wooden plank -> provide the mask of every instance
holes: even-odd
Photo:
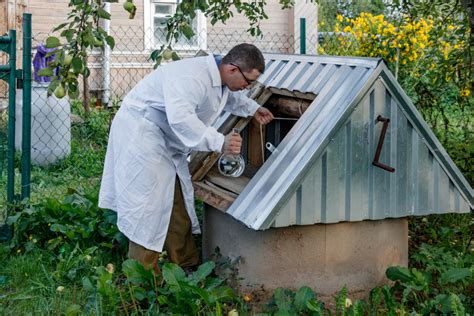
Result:
[[[212,206],[221,211],[225,212],[234,201],[235,199],[225,194],[220,190],[218,190],[204,183],[200,182],[193,182],[195,192],[195,196],[197,197],[206,203]]]
[[[244,176],[236,177],[227,177],[223,175],[218,172],[217,168],[214,168],[208,172],[205,178],[212,183],[220,187],[236,194],[240,194],[245,187],[250,181],[250,179]]]
[[[284,96],[272,96],[267,103],[270,110],[277,116],[282,116],[280,115],[287,116],[297,118],[301,117],[302,115],[308,108],[312,102],[309,100],[292,98]]]
[[[250,124],[249,130],[248,155],[248,160],[252,165],[257,166],[261,166],[263,163],[263,148],[264,144],[262,144],[262,136],[263,138],[263,143],[265,139],[266,128],[261,126],[256,120],[252,120]]]
[[[220,155],[220,153],[214,152],[211,153],[206,157],[201,166],[192,176],[192,180],[195,181],[199,181],[203,179],[207,173],[217,161]]]

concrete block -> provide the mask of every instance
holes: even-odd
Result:
[[[230,216],[205,204],[203,236],[203,257],[208,258],[218,246],[223,255],[231,258],[242,257],[238,275],[244,279],[241,284],[243,290],[263,286],[270,291],[279,287],[294,288],[309,286],[319,294],[329,295],[339,291],[345,284],[350,292],[367,292],[374,287],[387,283],[384,271],[391,266],[408,266],[408,219],[387,219],[375,221],[346,222],[334,224],[319,224],[304,226],[294,226],[282,228],[274,228],[264,231],[255,231],[248,228]]]

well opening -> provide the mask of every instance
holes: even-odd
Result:
[[[191,169],[197,196],[220,210],[224,212],[238,196],[272,154],[268,147],[278,147],[312,103],[315,98],[315,94],[302,94],[296,95],[287,91],[279,95],[274,90],[262,105],[267,108],[273,113],[275,120],[265,126],[261,126],[253,119],[249,120],[244,118],[236,119],[226,126],[227,131],[234,127],[241,129],[243,143],[241,152],[246,164],[244,173],[239,177],[230,177],[222,175],[218,170],[217,163],[219,156],[214,153],[201,158],[201,163],[198,168]]]

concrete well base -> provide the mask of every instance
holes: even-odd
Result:
[[[294,288],[309,286],[319,294],[329,295],[339,291],[345,284],[350,292],[366,292],[374,287],[388,282],[385,276],[385,270],[390,266],[408,266],[408,223],[406,219],[388,219],[376,221],[349,222],[334,224],[321,224],[306,226],[295,226],[284,228],[274,228],[264,231],[253,231],[231,217],[205,204],[203,239],[203,257],[208,258],[218,246],[222,254],[230,258],[242,257],[239,267],[239,276],[243,278],[241,284],[244,289],[251,289],[261,285],[271,291],[279,287]]]

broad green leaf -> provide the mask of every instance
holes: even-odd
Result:
[[[152,270],[146,270],[142,264],[136,260],[129,259],[124,261],[122,265],[122,269],[128,280],[133,283],[151,283],[152,285],[153,279],[153,274]]]
[[[54,69],[48,68],[43,68],[39,70],[37,74],[39,75],[37,76],[48,76],[46,77],[52,76],[54,75],[53,70]]]
[[[55,32],[65,27],[68,23],[63,23],[59,25],[53,29],[53,32]]]
[[[231,288],[227,286],[222,286],[224,287],[220,287],[212,289],[210,292],[211,293],[214,300],[219,301],[225,301],[232,300],[235,296],[234,292],[233,292],[232,288]]]
[[[143,301],[147,296],[146,290],[144,288],[137,286],[136,285],[133,289],[134,297],[139,301]]]
[[[323,310],[320,302],[319,302],[315,299],[311,299],[306,302],[306,307],[311,311],[316,313],[316,315],[322,315]]]
[[[163,275],[163,277],[166,282],[170,287],[170,289],[175,290],[180,288],[179,281],[184,281],[186,277],[186,275],[183,269],[177,265],[173,263],[166,263],[163,267],[162,271]]]
[[[192,273],[192,278],[196,281],[198,282],[203,280],[212,273],[212,272],[215,267],[215,263],[211,261],[209,261],[202,264],[198,267],[198,270]]]
[[[275,302],[279,310],[279,312],[286,313],[290,313],[291,305],[291,303],[290,299],[287,294],[285,289],[281,288],[279,288],[275,290],[274,296]]]
[[[114,49],[115,45],[115,41],[113,37],[111,36],[107,36],[106,39],[107,44],[109,45],[110,49]]]
[[[17,221],[21,216],[22,213],[20,212],[8,217],[6,223],[7,225],[11,225],[17,222]]]
[[[60,41],[57,37],[51,36],[46,39],[46,47],[49,48],[55,48],[59,46],[60,45]]]
[[[395,267],[390,267],[386,270],[386,274],[387,278],[393,281],[410,282],[408,281],[412,280],[412,276],[408,268],[397,266]]]
[[[303,311],[306,307],[306,303],[310,300],[315,298],[315,294],[313,290],[310,288],[305,286],[300,288],[297,292],[295,296],[294,304],[298,312],[299,311]]]
[[[101,18],[105,19],[110,20],[111,15],[109,15],[111,14],[102,8],[99,8],[97,12],[98,16]]]
[[[180,58],[177,53],[173,51],[172,53],[172,57],[171,57],[173,61],[181,60],[180,59]]]
[[[82,70],[83,66],[83,62],[81,58],[77,57],[73,57],[71,64],[73,69],[75,73],[80,73]]]
[[[471,272],[470,269],[466,268],[452,268],[447,271],[443,273],[442,274],[440,278],[440,283],[443,284],[450,283],[454,283],[459,281],[467,277],[471,276]]]
[[[87,291],[94,291],[94,287],[90,279],[87,276],[83,278],[82,281],[83,288]]]
[[[187,24],[182,27],[181,28],[183,34],[187,39],[191,39],[195,34],[192,28]]]

